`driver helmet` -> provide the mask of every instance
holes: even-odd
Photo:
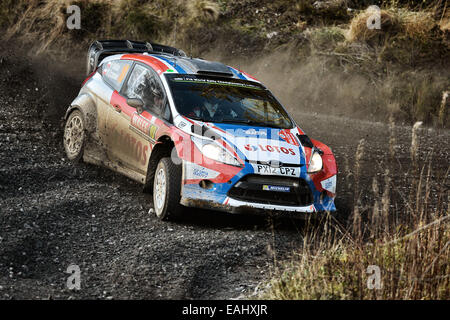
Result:
[[[149,80],[149,86],[148,86],[150,90],[149,90],[151,94],[155,99],[160,99],[161,101],[164,97],[161,86],[159,84],[156,80],[154,76],[147,80]]]
[[[212,103],[208,101],[206,102],[205,103],[205,107],[209,112],[211,116],[215,116],[214,115],[216,112],[218,108],[218,103]]]

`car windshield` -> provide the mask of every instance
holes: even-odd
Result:
[[[292,123],[287,113],[272,95],[269,91],[259,85],[236,79],[216,78],[212,79],[204,76],[171,74],[173,75],[166,75],[174,100],[177,111],[182,115],[192,119],[208,122],[239,124],[267,127],[284,128],[292,128]]]

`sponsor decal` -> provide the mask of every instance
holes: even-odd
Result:
[[[245,134],[250,135],[267,135],[266,131],[264,130],[257,130],[253,128],[247,130],[246,129]]]
[[[263,186],[263,190],[268,191],[285,192],[290,192],[290,187],[282,186],[264,185]]]
[[[117,77],[117,82],[121,83],[124,79],[130,67],[130,65],[126,64],[123,68],[118,78]]]
[[[130,155],[135,161],[140,163],[143,166],[145,166],[147,162],[147,154],[150,146],[144,144],[140,141],[134,137],[130,135],[130,133],[123,130],[118,131],[114,126],[112,133],[113,136],[112,141],[116,141],[121,148],[125,154]]]
[[[265,152],[269,152],[282,153],[286,154],[297,155],[296,154],[293,148],[288,148],[270,145],[260,145],[260,144],[257,146],[253,145],[247,144],[243,147],[248,151],[257,151],[258,149]]]
[[[186,163],[185,172],[185,179],[188,180],[208,179],[212,179],[216,178],[219,174],[219,172],[203,167],[195,163],[189,162]]]
[[[144,138],[151,141],[155,141],[156,133],[159,128],[159,127],[153,124],[147,119],[136,113],[133,113],[131,120],[131,124],[130,127],[136,129],[141,133],[143,134]]]
[[[199,83],[203,83],[213,85],[224,85],[242,87],[255,89],[259,90],[263,90],[260,86],[254,85],[247,83],[234,82],[230,81],[215,79],[211,79],[205,78],[205,79],[193,77],[188,75],[179,75],[179,77],[174,78],[170,81],[179,82],[186,82]]]
[[[294,134],[293,134],[288,130],[281,130],[279,133],[280,138],[281,138],[287,142],[288,143],[297,146],[299,146],[299,144]]]
[[[335,175],[331,177],[322,181],[321,180],[321,184],[323,188],[324,189],[334,194],[335,194],[336,190],[336,175]]]
[[[198,169],[200,168],[194,168],[193,171],[193,175],[201,178],[207,178],[209,174],[208,174],[207,170],[206,172],[203,168]]]

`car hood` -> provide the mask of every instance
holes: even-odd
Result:
[[[265,163],[271,161],[279,161],[284,165],[304,165],[306,161],[304,149],[298,137],[299,132],[298,128],[286,129],[282,129],[267,127],[244,126],[240,125],[217,123],[206,123],[206,126],[216,132],[223,140],[237,151],[238,156],[251,162]]]

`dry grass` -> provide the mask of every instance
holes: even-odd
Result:
[[[367,22],[370,17],[374,15],[374,10],[366,10],[353,18],[350,24],[349,29],[347,33],[347,40],[351,42],[360,41],[369,42],[380,37],[389,34],[395,34],[400,32],[401,28],[400,22],[397,16],[386,10],[382,10],[380,13],[381,23],[382,29],[369,29],[367,26]]]
[[[438,118],[440,126],[445,127],[448,122],[447,123],[448,115],[448,111],[450,107],[450,91],[444,91],[442,95],[442,99],[441,104],[439,111]]]
[[[381,29],[368,29],[367,22],[374,13],[374,11],[369,9],[359,14],[352,19],[347,36],[348,41],[352,42],[357,41],[371,42],[375,39],[379,41],[382,36],[382,38],[399,36],[406,37],[413,39],[421,39],[423,40],[435,38],[437,36],[435,30],[438,25],[437,21],[433,18],[433,12],[423,11],[416,12],[400,8],[385,9],[380,11],[381,23]]]
[[[328,236],[332,244],[325,244],[323,237],[319,245],[308,246],[307,242],[315,242],[318,238],[312,237],[305,241],[305,247],[302,253],[292,260],[279,275],[272,280],[269,289],[260,297],[267,299],[295,300],[300,299],[449,299],[449,252],[450,234],[448,226],[449,221],[447,216],[421,227],[403,237],[398,236],[394,238],[378,237],[376,241],[365,244],[360,244],[356,241],[348,239],[332,240],[332,235]],[[381,273],[381,289],[369,289],[367,285],[368,278],[367,269],[371,265],[379,266]],[[383,229],[375,229],[382,233]]]
[[[449,47],[446,41],[446,36],[439,26],[439,20],[435,18],[438,12],[431,10],[412,11],[407,9],[394,7],[381,10],[381,29],[371,29],[367,27],[367,21],[375,11],[367,10],[355,16],[350,23],[346,36],[349,43],[364,43],[369,45],[376,53],[378,61],[385,63],[393,63],[410,67],[416,67],[425,63],[430,63],[448,60]]]
[[[98,0],[88,1],[84,0],[74,1],[65,0],[29,1],[20,0],[10,7],[8,14],[17,18],[9,26],[4,36],[6,40],[13,38],[18,40],[27,45],[31,45],[37,54],[44,52],[49,53],[55,51],[60,54],[66,54],[78,49],[80,44],[89,42],[91,39],[95,38],[94,34],[105,23],[103,13],[109,2],[105,0]],[[81,30],[73,30],[71,33],[66,26],[66,22],[69,15],[66,11],[69,5],[77,5],[82,9],[81,26]],[[24,8],[23,12],[19,11]]]
[[[399,213],[391,203],[391,194],[396,182],[392,180],[389,169],[385,170],[382,181],[377,178],[373,178],[372,191],[375,200],[371,207],[362,207],[357,196],[349,225],[345,227],[336,220],[329,217],[319,226],[306,226],[303,251],[297,253],[291,261],[284,265],[267,285],[267,289],[259,298],[271,299],[450,299],[450,218],[447,200],[448,190],[443,189],[435,201],[431,195],[430,183],[432,175],[431,165],[433,160],[430,154],[426,163],[417,160],[419,123],[413,127],[412,136],[411,155],[415,163],[410,174],[415,177],[413,186],[414,196]],[[368,266],[379,266],[381,273],[381,289],[369,289],[369,281]],[[359,163],[365,151],[361,142],[357,152],[355,167],[355,182],[359,180]],[[441,185],[447,184],[448,174],[447,170]],[[355,183],[355,195],[359,195],[359,184]],[[417,170],[420,174],[414,175]]]
[[[57,50],[59,54],[84,48],[89,42],[99,38],[126,38],[151,41],[162,41],[168,44],[173,44],[184,37],[185,33],[195,30],[200,27],[205,27],[217,20],[219,13],[219,6],[214,2],[206,0],[160,0],[156,1],[126,0],[79,0],[75,1],[65,0],[56,0],[32,1],[18,0],[8,6],[4,5],[0,6],[1,24],[8,26],[4,37],[8,40],[14,37],[29,45],[33,45],[36,49],[37,53]],[[75,30],[69,31],[66,27],[67,14],[65,9],[70,5],[78,5],[81,9],[81,30]],[[13,19],[3,19],[6,17],[16,17]]]

